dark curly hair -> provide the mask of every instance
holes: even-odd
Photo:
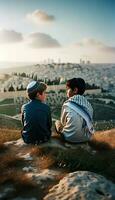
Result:
[[[81,95],[84,94],[86,87],[86,85],[84,79],[80,78],[71,78],[73,79],[69,79],[66,83],[66,87],[68,87],[72,89],[73,91],[76,87],[78,89],[78,93],[76,93]]]

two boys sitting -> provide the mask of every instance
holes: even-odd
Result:
[[[91,105],[83,95],[85,91],[85,81],[81,78],[75,78],[68,80],[66,84],[66,88],[68,100],[64,102],[62,108],[60,121],[58,120],[56,121],[55,126],[57,133],[66,141],[71,143],[75,143],[86,142],[90,140],[93,133],[94,132],[93,127],[92,120],[93,114],[93,110]],[[51,129],[52,123],[50,107],[45,103],[46,97],[46,91],[47,87],[45,83],[33,81],[27,86],[27,91],[30,101],[22,106],[22,122],[23,124],[22,137],[25,143],[29,144],[38,144],[46,142],[50,139],[51,135]]]

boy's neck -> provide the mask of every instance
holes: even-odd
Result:
[[[42,101],[37,97],[35,98],[33,99],[35,100]]]
[[[42,101],[37,97],[34,99],[37,100],[43,103],[43,101]]]

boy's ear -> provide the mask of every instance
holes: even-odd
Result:
[[[75,88],[73,92],[75,93],[73,94],[77,94],[78,92],[78,88]]]
[[[36,95],[38,98],[40,95],[40,93],[38,91]]]

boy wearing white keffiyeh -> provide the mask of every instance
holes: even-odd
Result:
[[[55,124],[56,129],[57,133],[61,134],[65,141],[72,142],[70,143],[75,143],[86,142],[90,140],[92,135],[94,132],[92,121],[93,115],[93,109],[91,105],[83,95],[85,91],[85,81],[81,78],[75,78],[68,80],[66,84],[68,100],[63,103],[61,114],[61,121],[57,120]]]

